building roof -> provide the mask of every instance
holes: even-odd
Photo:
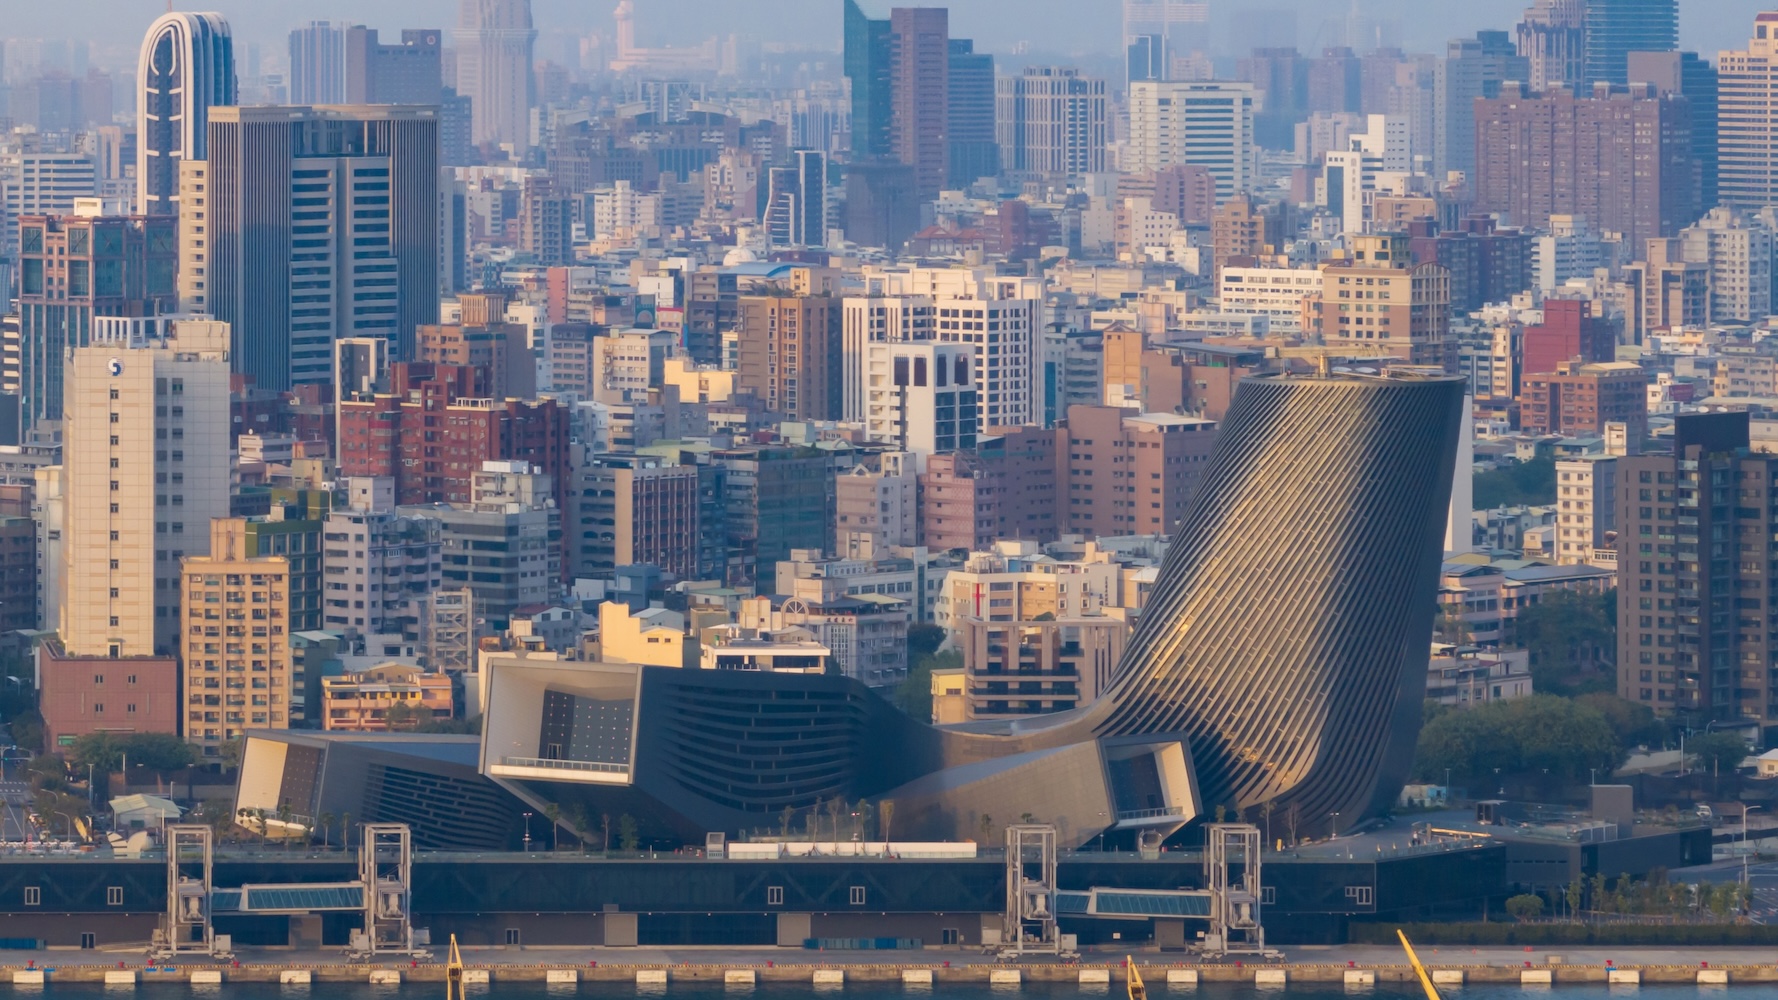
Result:
[[[118,815],[144,813],[167,819],[178,819],[184,812],[176,803],[166,797],[144,794],[130,794],[111,799],[109,805],[113,812]]]

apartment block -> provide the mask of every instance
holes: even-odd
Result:
[[[183,630],[180,658],[184,666],[184,731],[187,741],[199,745],[205,757],[218,757],[224,743],[242,736],[246,730],[302,728],[313,706],[306,703],[304,679],[294,676],[290,642],[290,565],[283,556],[247,557],[244,520],[218,517],[211,525],[210,556],[187,557],[182,561]]]

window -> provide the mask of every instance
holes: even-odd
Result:
[[[119,886],[107,886],[107,905],[112,906],[123,906],[123,887]]]
[[[28,886],[24,888],[24,905],[29,906],[37,906],[41,905],[41,888],[37,886]]]
[[[865,905],[866,899],[866,887],[862,886],[852,886],[850,889],[850,905],[857,906]]]
[[[1345,895],[1355,906],[1373,906],[1373,888],[1369,886],[1346,886]]]
[[[1276,901],[1276,888],[1273,886],[1261,886],[1261,905],[1273,905]]]
[[[520,943],[520,929],[516,928],[507,928],[505,931],[505,943],[509,946],[518,946]]]
[[[768,886],[766,889],[766,897],[767,905],[783,905],[784,901],[784,888],[781,886]]]

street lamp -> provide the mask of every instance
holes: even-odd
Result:
[[[1743,861],[1742,884],[1745,889],[1749,882],[1747,840],[1748,832],[1748,815],[1751,811],[1758,810],[1760,806],[1743,803],[1743,811],[1741,837],[1742,857]]]
[[[1337,822],[1340,815],[1339,811],[1335,811],[1330,814],[1332,821],[1332,825],[1330,835],[1330,840],[1337,839]]]
[[[525,822],[525,830],[523,838],[523,850],[528,853],[531,840],[531,835],[529,826],[533,813],[529,811],[525,811],[523,815]]]
[[[1105,822],[1107,814],[1102,811],[1097,814],[1101,821],[1100,826],[1101,828],[1098,837],[1099,842],[1098,849],[1102,855],[1104,849],[1103,842],[1105,830]]]

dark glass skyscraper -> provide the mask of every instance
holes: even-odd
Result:
[[[891,121],[893,112],[891,100],[892,52],[889,20],[872,19],[866,16],[856,0],[844,0],[844,72],[851,84],[852,126],[852,162],[858,162],[892,155]]]
[[[1628,55],[1632,52],[1664,52],[1676,49],[1678,37],[1677,0],[1588,0],[1586,14],[1586,76],[1589,83],[1605,82],[1617,84],[1628,84]]]

